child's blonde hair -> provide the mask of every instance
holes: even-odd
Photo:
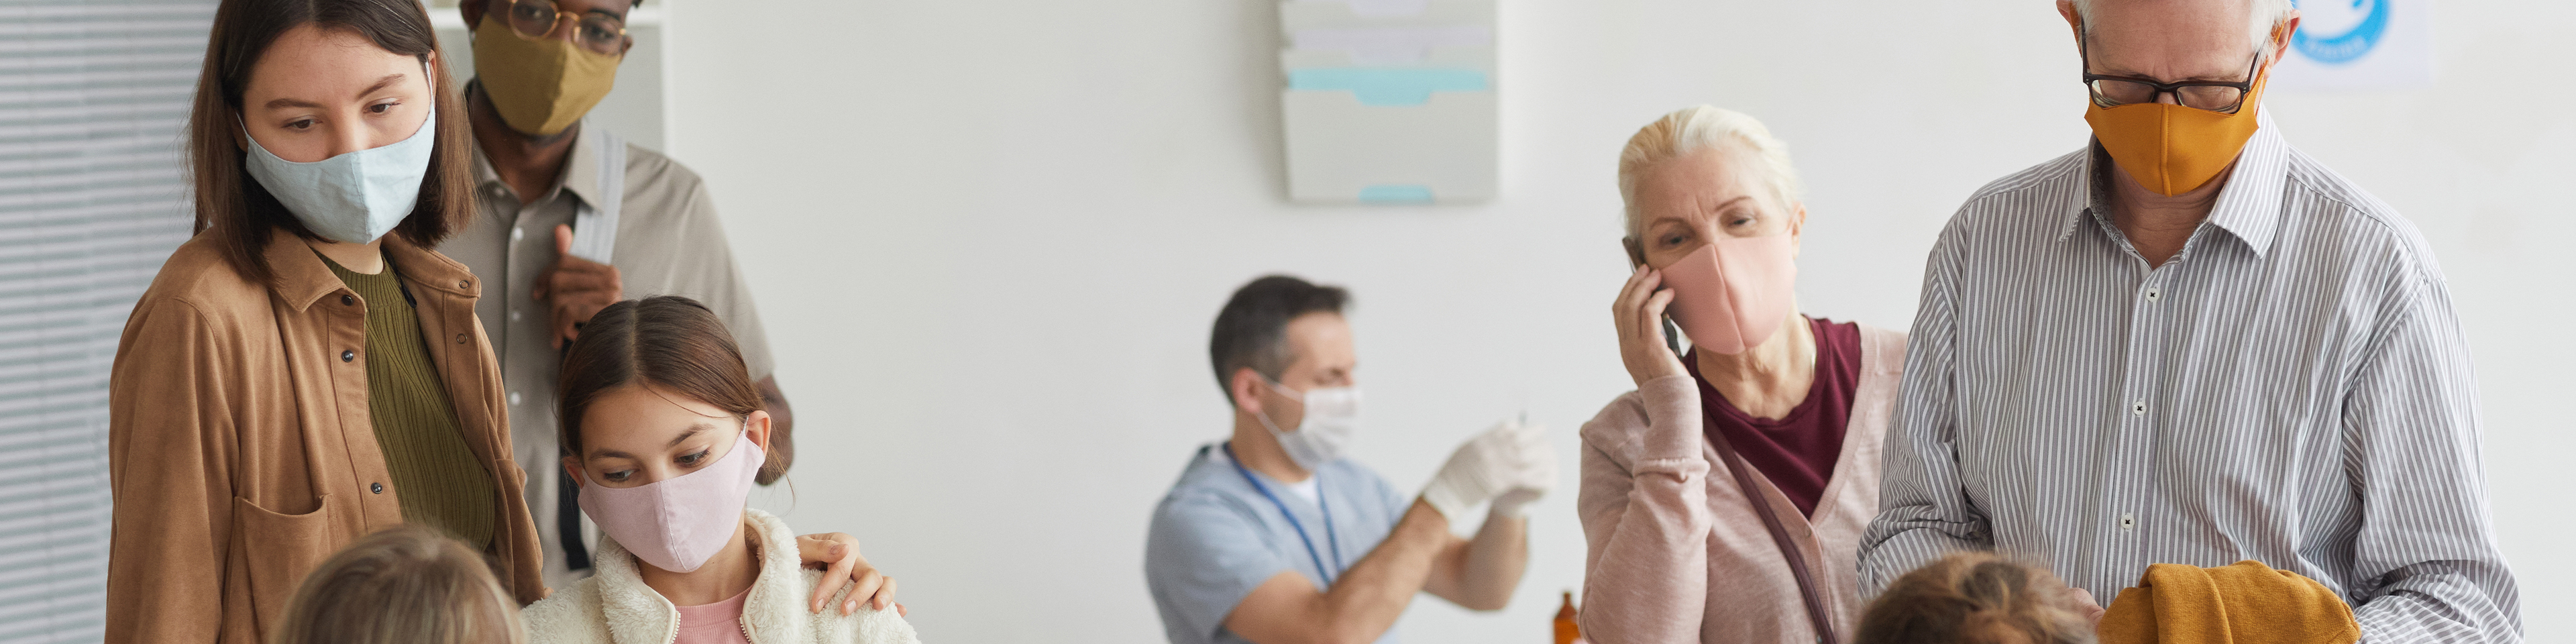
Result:
[[[1861,620],[1854,644],[2093,644],[2097,639],[2084,618],[2059,603],[2054,594],[2065,586],[2045,569],[1983,552],[1958,552],[1898,578],[1868,607]]]
[[[524,644],[526,639],[515,601],[499,582],[486,558],[433,528],[400,525],[363,538],[317,567],[297,590],[280,623],[271,630],[271,644]]]

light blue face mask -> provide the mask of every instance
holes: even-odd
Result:
[[[433,148],[436,115],[434,104],[418,130],[406,139],[388,145],[346,153],[315,162],[291,162],[273,155],[251,137],[245,170],[315,234],[334,241],[363,244],[374,241],[395,228],[413,211]]]

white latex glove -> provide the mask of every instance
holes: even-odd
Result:
[[[1513,491],[1532,492],[1516,496],[1510,508],[1496,508],[1517,512],[1553,484],[1555,476],[1553,455],[1540,427],[1524,427],[1512,421],[1504,421],[1475,436],[1459,447],[1425,487],[1420,497],[1453,522],[1464,521],[1468,509]]]
[[[1529,431],[1533,441],[1524,445],[1522,465],[1512,487],[1494,499],[1488,515],[1518,518],[1526,517],[1527,508],[1551,490],[1558,477],[1558,464],[1553,444],[1545,440],[1543,428],[1533,427]]]

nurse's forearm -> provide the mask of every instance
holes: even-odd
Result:
[[[1354,642],[1373,642],[1390,629],[1429,578],[1436,558],[1452,538],[1445,517],[1417,498],[1382,544],[1339,576],[1323,596],[1331,632],[1340,636],[1325,641]]]
[[[1465,544],[1459,596],[1450,599],[1464,607],[1475,610],[1499,610],[1505,607],[1523,575],[1527,559],[1526,518],[1489,514],[1487,519],[1473,539]]]
[[[1282,570],[1251,591],[1224,620],[1228,630],[1255,644],[1365,644],[1379,639],[1403,613],[1414,596],[1426,588],[1426,583],[1437,585],[1444,574],[1453,588],[1457,565],[1443,565],[1460,540],[1450,534],[1446,518],[1417,498],[1386,538],[1379,545],[1336,577],[1332,586],[1318,593],[1311,580],[1296,571]]]

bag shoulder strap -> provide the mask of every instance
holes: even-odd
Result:
[[[611,263],[622,202],[626,161],[626,145],[619,135],[585,119],[580,134],[582,145],[592,146],[596,163],[594,180],[600,203],[594,204],[584,201],[577,204],[573,227],[574,234],[570,254],[595,262],[606,264]]]
[[[1840,644],[1813,573],[1802,553],[1789,535],[1775,508],[1753,479],[1749,467],[1722,434],[1711,430],[1708,435],[1712,445],[1725,461],[1748,501],[1754,508],[1785,559],[1799,588],[1806,611],[1817,634],[1817,644]]]

